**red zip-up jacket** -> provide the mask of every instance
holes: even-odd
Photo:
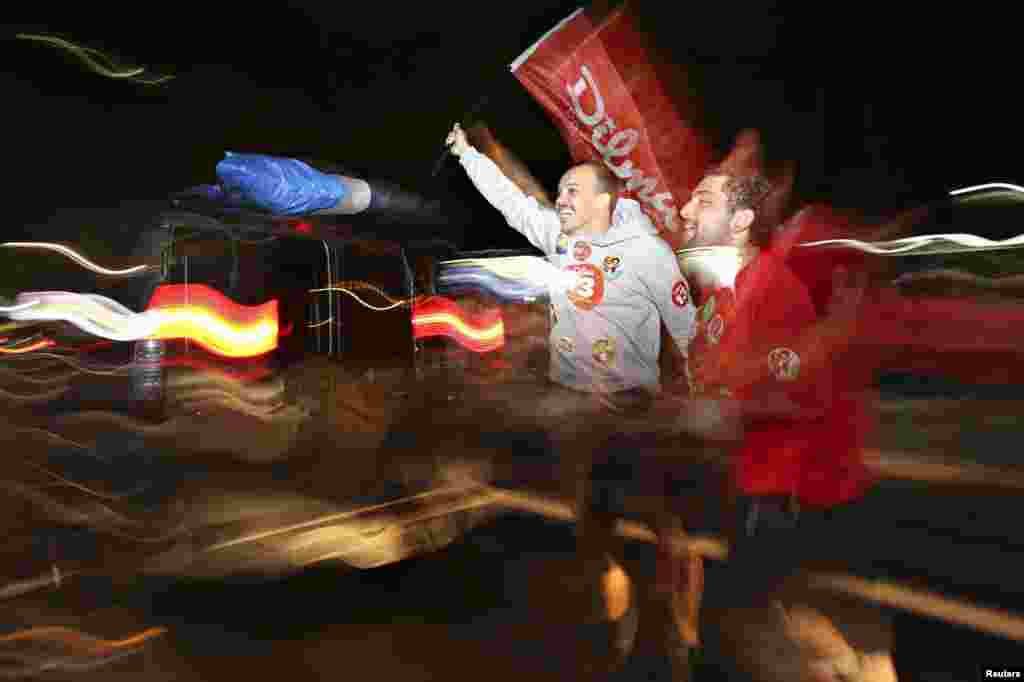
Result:
[[[806,507],[829,507],[856,499],[871,485],[871,476],[863,461],[862,449],[872,421],[860,393],[864,376],[855,363],[843,363],[843,356],[827,357],[828,349],[814,347],[814,329],[819,320],[807,288],[778,253],[763,250],[736,275],[735,288],[706,293],[697,311],[698,328],[689,350],[692,395],[699,397],[729,396],[753,407],[780,397],[817,415],[753,418],[732,461],[732,478],[738,493],[752,496],[771,495],[794,496]],[[746,369],[738,373],[728,370],[742,364]]]

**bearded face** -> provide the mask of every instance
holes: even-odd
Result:
[[[728,180],[728,176],[709,176],[704,178],[694,191],[689,202],[681,209],[680,214],[684,222],[683,227],[686,248],[735,245],[733,230],[736,213],[729,205],[728,197],[724,190],[725,184]]]

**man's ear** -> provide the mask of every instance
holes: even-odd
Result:
[[[602,192],[597,195],[597,199],[600,203],[599,205],[604,209],[610,209],[612,201],[612,195],[606,192]]]
[[[740,233],[749,229],[754,222],[755,212],[751,209],[741,209],[736,211],[731,221],[731,225],[733,233]]]

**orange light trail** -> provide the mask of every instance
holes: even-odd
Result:
[[[56,345],[51,339],[42,339],[27,346],[16,348],[5,348],[0,345],[0,353],[9,354],[19,354],[31,352]]]
[[[79,650],[86,654],[97,655],[108,655],[114,651],[120,649],[135,647],[167,632],[167,628],[159,627],[149,628],[135,635],[119,640],[107,640],[85,634],[71,628],[59,626],[37,627],[19,631],[0,637],[0,643],[39,640],[48,640],[62,643],[70,648]]]

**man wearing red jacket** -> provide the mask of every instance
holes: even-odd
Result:
[[[740,261],[733,285],[697,292],[698,328],[688,353],[691,398],[709,399],[743,420],[744,437],[731,456],[729,482],[738,516],[725,520],[723,529],[733,545],[727,569],[707,583],[706,606],[746,605],[766,596],[797,564],[798,536],[793,533],[801,516],[843,505],[861,497],[872,483],[860,451],[870,423],[858,390],[864,379],[856,365],[838,359],[850,334],[843,308],[820,320],[807,287],[787,265],[784,252],[772,248],[772,227],[758,223],[760,206],[771,190],[767,181],[755,174],[740,174],[724,166],[709,170],[681,211],[688,240],[685,247],[736,247]],[[696,645],[696,616],[703,576],[699,561],[687,563],[687,593],[676,590],[675,611],[682,637]]]
[[[758,200],[767,193],[767,182],[756,176],[736,177],[714,169],[702,181],[681,213],[692,236],[686,247],[737,246],[742,261],[733,286],[702,292],[698,305],[698,331],[690,345],[689,364],[692,397],[734,399],[748,422],[743,443],[734,457],[732,471],[737,494],[761,503],[773,502],[786,506],[828,507],[858,498],[868,486],[867,470],[859,461],[863,426],[855,400],[846,393],[859,383],[853,368],[840,366],[832,356],[839,348],[841,331],[819,319],[807,288],[770,244],[770,233],[755,226]]]

